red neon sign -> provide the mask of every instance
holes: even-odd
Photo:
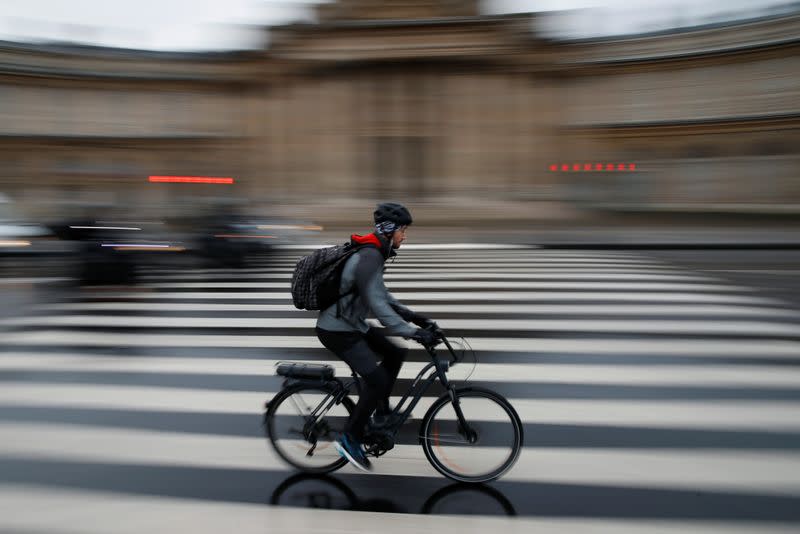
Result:
[[[551,172],[576,172],[607,171],[622,171],[629,172],[634,171],[638,168],[635,163],[600,163],[602,162],[590,163],[587,162],[582,164],[576,163],[571,164],[563,163],[551,163],[548,167]]]
[[[211,177],[189,176],[149,176],[149,182],[154,183],[189,183],[212,184],[233,184],[235,179],[228,177]]]

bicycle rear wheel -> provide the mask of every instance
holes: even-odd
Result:
[[[523,428],[519,416],[507,400],[497,393],[481,388],[456,389],[455,396],[469,428],[469,432],[461,428],[449,393],[442,396],[432,405],[424,417],[421,427],[420,437],[425,455],[434,468],[446,477],[460,482],[483,483],[497,479],[507,472],[517,461],[523,445]]]
[[[333,399],[332,395],[337,389],[332,385],[321,385],[297,384],[284,389],[270,402],[266,416],[266,431],[275,450],[282,459],[294,467],[308,473],[328,473],[340,468],[346,464],[347,460],[341,457],[334,447],[334,442],[343,429],[354,407],[354,402],[346,396],[340,404],[333,404],[322,419],[318,421],[312,414],[316,414]]]

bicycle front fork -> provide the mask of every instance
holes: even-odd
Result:
[[[466,420],[462,409],[460,405],[460,401],[458,397],[455,393],[455,388],[451,386],[449,390],[450,399],[457,417],[458,423],[458,431],[470,444],[474,444],[477,440],[477,434],[474,429],[472,429]]]

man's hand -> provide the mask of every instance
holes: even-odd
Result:
[[[423,329],[434,330],[438,327],[435,321],[425,316],[416,313],[410,318],[410,322]]]
[[[439,343],[439,339],[437,335],[430,331],[422,328],[419,328],[412,337],[412,339],[418,342],[427,348],[432,347]]]

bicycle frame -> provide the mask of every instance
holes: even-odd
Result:
[[[447,378],[447,372],[452,365],[460,361],[457,355],[447,339],[442,334],[442,340],[452,357],[452,361],[437,358],[434,348],[428,346],[427,351],[432,359],[417,375],[408,391],[403,396],[390,415],[400,417],[387,430],[393,431],[403,425],[428,389],[438,379],[450,396],[459,424],[459,428],[463,430],[465,436],[471,443],[475,438],[475,434],[468,425],[460,406],[458,399],[455,395],[455,388]],[[321,421],[332,407],[341,403],[344,398],[350,393],[351,388],[355,386],[357,393],[361,394],[361,384],[354,372],[352,380],[345,382],[339,379],[322,382],[326,384],[337,383],[336,391],[328,394],[311,412],[305,426],[306,430]],[[300,379],[292,382],[308,382],[316,384],[321,382]],[[425,375],[432,370],[431,374]]]
[[[410,416],[412,412],[430,386],[438,379],[446,390],[452,390],[452,388],[446,374],[450,366],[450,361],[446,360],[436,359],[433,349],[429,349],[429,353],[434,360],[427,364],[417,375],[408,391],[403,395],[397,405],[392,412],[392,415],[401,415],[397,425],[398,426],[402,425]],[[433,371],[427,377],[424,375],[433,369]]]

